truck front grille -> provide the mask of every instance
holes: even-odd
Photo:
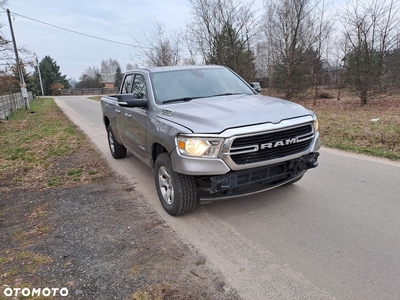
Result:
[[[230,150],[230,156],[234,163],[241,165],[255,163],[269,160],[276,159],[303,152],[309,148],[313,137],[314,137],[313,128],[311,124],[307,124],[301,126],[268,133],[255,134],[250,136],[238,137],[233,140]]]

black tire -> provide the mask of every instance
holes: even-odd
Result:
[[[119,144],[115,138],[110,124],[107,127],[107,133],[109,148],[112,155],[115,159],[120,159],[125,157],[127,153],[127,149],[123,145]]]
[[[179,216],[194,210],[198,199],[195,177],[177,173],[172,168],[172,164],[170,156],[166,153],[162,153],[157,158],[155,164],[155,171],[154,169],[156,187],[159,198],[163,207],[167,213],[173,216]]]

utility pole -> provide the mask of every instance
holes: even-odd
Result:
[[[38,71],[38,72],[40,83],[42,96],[44,96],[44,91],[43,86],[42,79],[40,71],[40,68],[37,55],[36,54],[35,52],[34,54],[36,58],[36,60]]]
[[[16,42],[13,30],[11,18],[9,9],[7,9],[7,13],[10,27],[14,49],[16,60],[16,65],[18,73],[20,78],[20,82],[21,92],[25,102],[26,111],[30,109],[29,103],[28,94],[26,86],[23,75],[23,71],[22,71],[17,49]]]

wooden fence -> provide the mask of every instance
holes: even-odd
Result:
[[[25,101],[22,95],[22,93],[14,93],[16,94],[0,95],[0,119],[7,119],[7,118],[12,112],[21,107],[25,105]],[[32,92],[28,92],[28,100],[30,103],[33,99],[33,97]]]
[[[97,95],[112,94],[116,94],[118,93],[118,89],[102,88],[83,88],[81,89],[63,89],[60,94],[64,96],[71,95]]]

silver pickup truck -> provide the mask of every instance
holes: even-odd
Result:
[[[264,96],[258,93],[260,88],[258,83],[249,84],[228,68],[220,66],[181,66],[131,70],[124,76],[119,95],[102,97],[103,120],[108,134],[108,142],[112,156],[117,159],[125,157],[128,149],[132,154],[153,169],[157,192],[163,207],[169,214],[176,216],[192,211],[198,202],[202,203],[260,192],[300,180],[308,169],[317,167],[320,144],[317,118],[314,113],[297,104],[280,99]]]

